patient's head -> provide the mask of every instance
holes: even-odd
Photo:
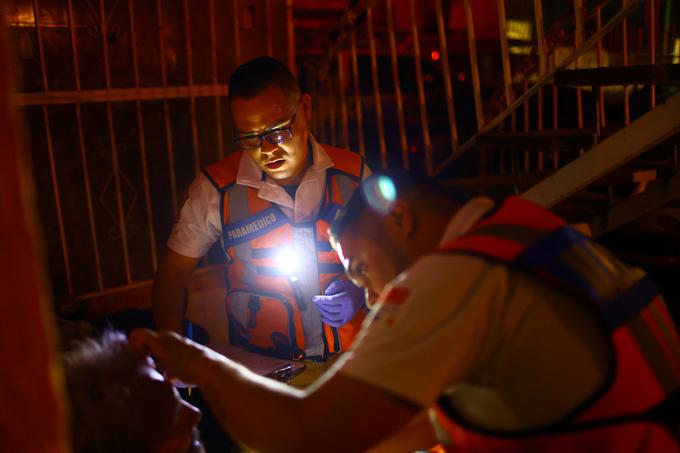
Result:
[[[85,341],[65,355],[65,371],[67,392],[71,403],[73,451],[98,453],[119,452],[156,452],[171,453],[203,451],[198,439],[196,426],[200,418],[200,411],[182,400],[175,388],[154,369],[151,360],[130,350],[126,338],[122,333],[107,332],[98,339]]]

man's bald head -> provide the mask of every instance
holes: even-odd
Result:
[[[370,301],[378,297],[387,283],[411,265],[421,256],[436,250],[441,235],[457,207],[457,202],[431,179],[418,177],[401,170],[391,170],[373,174],[362,183],[336,217],[330,228],[330,241],[338,253],[348,276],[354,283],[367,289]]]

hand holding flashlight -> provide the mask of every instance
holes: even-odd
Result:
[[[321,315],[323,322],[333,327],[340,327],[350,321],[365,303],[365,293],[363,289],[356,286],[346,279],[339,279],[332,282],[328,287],[323,295],[314,296],[313,301],[317,307]]]

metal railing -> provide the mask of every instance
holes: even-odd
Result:
[[[73,0],[47,8],[38,0],[16,0],[7,20],[16,42],[25,88],[13,98],[26,114],[39,190],[41,214],[46,231],[51,278],[57,294],[91,297],[121,288],[134,288],[154,276],[159,253],[178,210],[183,192],[202,164],[222,157],[228,148],[231,131],[226,104],[227,74],[238,62],[260,54],[272,54],[294,66],[293,0],[271,0],[245,5],[238,1],[182,0],[180,9],[171,9],[164,0],[115,2],[87,0],[75,9]],[[496,0],[497,35],[491,39],[480,32],[476,1],[462,1],[462,9],[451,12],[456,3],[439,0],[360,0],[338,21],[339,27],[315,80],[313,130],[321,141],[358,150],[377,166],[400,166],[433,174],[458,166],[454,161],[474,147],[475,137],[497,128],[513,131],[549,130],[542,111],[552,112],[552,128],[557,130],[571,122],[583,130],[589,121],[586,89],[575,88],[575,115],[566,115],[552,76],[564,63],[561,45],[569,39],[576,50],[571,61],[579,65],[586,45],[596,49],[596,64],[606,66],[618,51],[621,65],[658,62],[672,51],[666,43],[678,41],[678,30],[658,19],[660,2],[649,0],[635,10],[640,1],[608,0],[586,10],[583,0],[574,0],[572,11],[551,19],[542,9],[545,2],[534,0],[531,22],[536,31],[527,42],[507,35],[518,17],[514,11],[506,11],[506,0]],[[551,149],[506,154],[502,147],[487,158],[483,149],[476,152],[479,172],[504,175],[509,165],[513,174],[527,175],[566,164],[566,157]],[[593,110],[597,109],[595,135],[612,123],[604,90],[599,88]],[[491,85],[483,69],[491,53],[496,55],[499,78]],[[624,125],[641,114],[631,110],[629,103],[633,87],[624,88]],[[451,29],[450,19],[458,13],[466,30]],[[654,107],[658,93],[652,88],[648,107]],[[515,47],[530,49],[527,55],[512,54]],[[275,7],[283,20],[271,21]],[[217,252],[208,263],[219,261]]]
[[[226,113],[227,75],[241,60],[267,53],[294,64],[292,1],[268,0],[251,5],[234,0],[227,2],[182,0],[177,11],[164,0],[113,2],[87,0],[74,8],[74,0],[47,5],[39,0],[21,0],[6,8],[8,25],[19,55],[25,88],[14,96],[14,103],[25,111],[39,186],[41,214],[46,230],[49,263],[55,294],[90,298],[120,288],[134,288],[154,277],[160,248],[166,239],[189,182],[207,161],[221,158],[229,148],[231,129]],[[285,12],[285,18],[272,24],[272,7]],[[275,34],[289,37],[283,43],[274,42]],[[219,254],[214,253],[210,262],[219,262]]]
[[[478,173],[505,174],[507,166],[514,173],[538,173],[561,167],[569,159],[555,149],[525,150],[519,163],[516,155],[507,156],[501,148],[489,160],[478,144],[479,136],[494,130],[550,132],[570,123],[583,132],[592,127],[596,142],[603,136],[606,127],[617,124],[611,117],[620,115],[607,103],[610,93],[602,87],[585,88],[578,86],[572,88],[575,106],[565,105],[561,95],[566,90],[554,84],[554,76],[559,70],[589,67],[629,66],[629,61],[653,65],[658,63],[657,48],[664,48],[666,63],[679,57],[670,53],[668,42],[680,42],[677,26],[670,26],[673,4],[654,0],[606,0],[598,3],[574,0],[570,11],[548,21],[543,10],[547,2],[533,0],[531,17],[515,14],[509,20],[505,0],[497,0],[494,9],[489,2],[462,1],[462,8],[454,9],[456,3],[437,0],[399,2],[403,12],[407,8],[410,30],[405,30],[402,13],[402,29],[394,31],[395,9],[392,0],[362,2],[348,11],[334,32],[335,38],[322,62],[317,80],[320,116],[317,121],[321,137],[336,145],[352,147],[373,158],[373,165],[412,167],[414,159],[421,159],[422,169],[433,176],[451,169],[464,154],[473,149],[477,151]],[[495,13],[498,19],[497,34],[491,45],[477,36],[475,22],[481,18],[473,5],[486,5],[485,15]],[[328,135],[325,131],[335,109],[324,99],[331,86],[340,93],[342,135]],[[487,62],[493,53],[499,76],[494,90],[480,68],[480,51]],[[529,41],[512,43],[508,25],[511,21],[516,26],[521,23],[534,30]],[[622,86],[621,127],[631,122],[630,96],[634,86]],[[394,95],[386,85],[387,76],[379,72],[387,65],[377,65],[376,48],[389,57]],[[435,105],[446,106],[447,127],[433,124],[432,110]],[[406,65],[413,65],[416,92],[404,92],[403,78],[411,76]],[[370,56],[370,71],[358,71],[357,54]],[[655,108],[657,97],[656,87],[652,84],[648,88],[649,108]],[[437,52],[438,62],[423,56],[423,41],[428,43],[427,51]],[[456,13],[464,25],[463,32],[450,27]],[[434,18],[429,21],[418,20],[421,11],[434,11]],[[462,128],[460,121],[467,116],[475,118],[473,127]],[[378,15],[385,21],[378,37],[375,23]],[[394,119],[386,137],[384,123],[386,115]],[[524,55],[511,54],[519,45],[530,50]],[[502,93],[503,108],[498,108],[494,92]],[[661,14],[665,19],[661,34],[656,24]],[[433,74],[440,79],[439,85],[425,80]],[[460,66],[464,56],[470,69],[452,69]],[[347,54],[351,57],[351,82],[348,76]],[[376,114],[375,122],[365,113],[368,107]],[[423,65],[428,65],[429,74],[424,76]],[[353,123],[357,124],[349,134],[348,127]],[[344,105],[352,98],[354,107]],[[543,122],[552,119],[551,127]],[[645,111],[635,111],[637,117]]]

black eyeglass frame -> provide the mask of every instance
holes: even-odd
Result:
[[[260,148],[264,139],[275,145],[286,142],[292,139],[293,135],[292,128],[296,118],[297,110],[292,116],[287,126],[285,126],[273,129],[262,134],[255,134],[241,137],[237,136],[234,137],[234,141],[239,148],[245,150],[252,150]],[[245,146],[243,142],[245,140],[251,140],[254,139],[258,139],[258,146]],[[283,138],[275,138],[274,136],[282,132],[287,132],[287,137]]]

